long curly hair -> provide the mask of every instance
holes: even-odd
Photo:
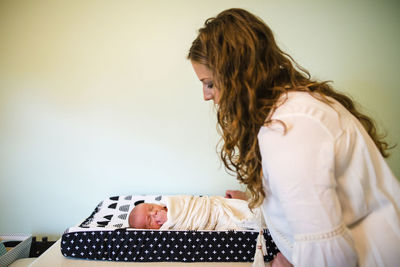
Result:
[[[249,207],[253,208],[261,204],[266,195],[263,188],[261,157],[257,136],[261,126],[271,124],[271,115],[276,108],[278,97],[290,91],[306,91],[321,100],[329,104],[328,96],[336,99],[359,120],[372,138],[383,156],[387,158],[389,146],[378,133],[373,120],[364,114],[357,110],[352,99],[345,95],[336,91],[326,82],[319,82],[311,79],[309,72],[294,61],[291,56],[281,50],[276,43],[271,29],[259,18],[245,10],[233,8],[223,11],[215,17],[207,19],[203,28],[201,28],[189,51],[188,57],[191,61],[206,65],[212,72],[215,87],[219,90],[220,97],[217,108],[218,123],[222,138],[222,145],[220,152],[220,156],[227,170],[235,173],[239,182],[245,184],[250,194]]]

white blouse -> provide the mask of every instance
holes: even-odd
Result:
[[[262,207],[267,224],[276,244],[285,257],[296,266],[400,266],[400,185],[370,137],[358,120],[340,104],[332,99],[333,103],[329,105],[304,92],[290,92],[285,102],[274,112],[272,119],[281,121],[287,126],[285,135],[282,125],[277,122],[267,127],[261,127],[258,135],[264,178],[264,188],[267,195]]]

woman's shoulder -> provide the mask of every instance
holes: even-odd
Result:
[[[282,95],[277,102],[277,107],[272,116],[274,118],[292,114],[300,114],[312,116],[317,116],[319,112],[322,112],[333,115],[337,113],[333,106],[333,102],[329,103],[322,100],[323,99],[320,95],[307,92],[298,91],[294,91]]]
[[[277,107],[271,117],[272,121],[281,121],[291,126],[295,126],[296,122],[301,121],[298,119],[312,120],[325,129],[334,137],[340,136],[343,126],[342,116],[340,116],[340,112],[341,108],[339,103],[333,99],[329,98],[326,98],[327,101],[320,95],[304,92],[296,91],[294,92],[289,92],[281,96],[277,103]]]

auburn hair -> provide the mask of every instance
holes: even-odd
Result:
[[[371,118],[357,110],[353,101],[350,97],[336,91],[326,82],[319,82],[311,79],[309,72],[295,62],[291,56],[284,52],[278,47],[271,29],[259,18],[247,11],[242,9],[233,8],[223,11],[215,17],[207,19],[203,28],[199,29],[198,36],[193,42],[188,54],[188,60],[206,65],[212,72],[215,87],[219,90],[220,97],[217,108],[217,119],[223,142],[220,151],[220,156],[227,170],[236,173],[237,179],[246,186],[250,194],[249,208],[253,208],[261,204],[266,195],[263,188],[261,157],[257,136],[261,126],[271,124],[270,117],[276,107],[277,100],[280,96],[290,91],[306,91],[321,100],[329,104],[328,96],[336,99],[360,121],[369,134],[384,157],[388,156],[388,143],[383,140],[383,136],[378,134],[374,122]]]

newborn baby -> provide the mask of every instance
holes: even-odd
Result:
[[[129,216],[129,226],[133,228],[142,229],[159,229],[167,220],[167,208],[164,206],[152,203],[143,203],[136,206],[131,212]]]
[[[218,196],[204,196],[200,197],[196,196],[168,196],[166,199],[167,206],[151,203],[143,203],[136,206],[131,212],[128,219],[129,226],[136,229],[189,230],[242,230],[250,228],[254,229],[258,229],[262,222],[261,212],[259,208],[252,211],[248,208],[248,202],[238,199],[229,199]]]

